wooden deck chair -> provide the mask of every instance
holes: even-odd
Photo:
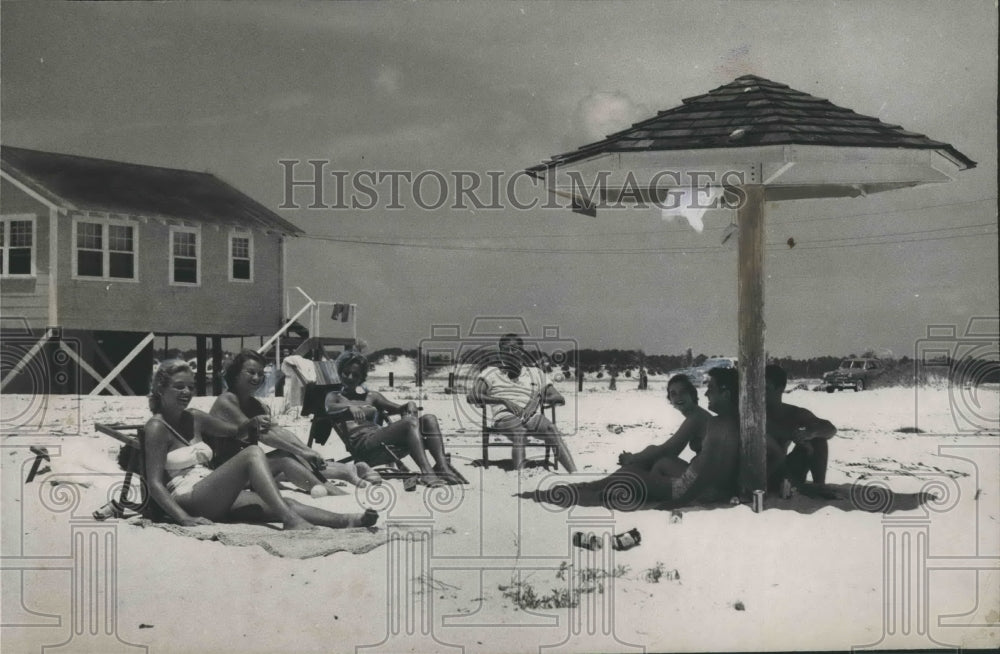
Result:
[[[488,414],[488,409],[486,405],[481,403],[472,403],[481,410],[481,424],[482,456],[481,465],[486,469],[493,463],[489,456],[489,449],[497,447],[512,447],[512,443],[507,439],[501,442],[491,442],[491,436],[504,433],[494,428]],[[554,470],[558,470],[558,461],[554,454],[552,445],[546,442],[540,442],[528,440],[525,443],[525,448],[534,447],[544,447],[544,459],[541,464],[546,468],[550,467]],[[556,422],[555,404],[542,405],[540,409],[544,414],[545,409],[550,409],[550,420],[555,426]],[[550,451],[553,455],[550,461]]]
[[[348,453],[347,457],[335,461],[342,463],[356,461],[355,453],[351,451],[344,433],[337,428],[338,424],[336,417],[326,414],[325,401],[329,393],[341,390],[342,385],[338,383],[326,385],[314,384],[308,386],[304,394],[301,415],[312,417],[307,446],[311,448],[314,442],[323,445],[327,442],[331,433],[336,432],[341,439]],[[397,448],[383,445],[384,455],[374,459],[370,457],[363,461],[376,469],[383,478],[406,478],[419,474],[411,469],[401,460],[408,454]],[[387,422],[388,418],[384,415],[380,423]]]

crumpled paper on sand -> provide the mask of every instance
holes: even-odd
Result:
[[[194,527],[185,527],[170,523],[152,521],[144,518],[137,517],[129,520],[128,524],[140,527],[156,527],[177,535],[193,537],[202,540],[216,541],[229,546],[259,546],[272,555],[287,558],[305,559],[324,556],[337,552],[345,551],[357,554],[366,553],[386,543],[391,534],[430,532],[426,526],[412,526],[393,524],[388,529],[384,527],[334,529],[322,527],[307,531],[284,531],[268,525],[236,523],[218,523]],[[435,536],[444,532],[434,530]]]

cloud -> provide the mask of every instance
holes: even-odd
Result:
[[[400,90],[403,78],[403,74],[400,69],[392,65],[382,64],[377,72],[373,81],[376,88],[385,93],[391,95],[395,94]]]
[[[593,92],[587,96],[581,99],[577,106],[576,123],[588,142],[602,139],[609,134],[626,128],[636,121],[649,117],[649,112],[644,106],[634,101],[626,94],[619,92],[610,93],[606,92]]]

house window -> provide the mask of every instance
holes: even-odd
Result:
[[[230,281],[253,281],[253,250],[252,237],[249,232],[231,232],[230,237]]]
[[[74,277],[81,279],[98,279],[137,280],[136,268],[137,254],[136,226],[122,221],[88,219],[74,221],[75,240],[74,259]]]
[[[200,249],[199,234],[198,229],[177,227],[172,227],[170,231],[171,237],[170,283],[181,285],[198,285],[200,277]]]
[[[34,216],[20,216],[3,218],[0,233],[0,273],[4,276],[34,276],[35,252],[34,254],[35,236],[34,231],[35,225]]]

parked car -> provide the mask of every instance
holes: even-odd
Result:
[[[708,371],[714,368],[737,368],[737,359],[734,357],[713,357],[708,359],[698,366],[671,371],[668,376],[672,376],[678,374],[684,374],[691,380],[694,385],[699,386],[706,385],[708,380]]]
[[[827,392],[831,393],[835,390],[850,388],[857,392],[871,387],[873,381],[883,373],[885,369],[881,361],[876,358],[850,358],[842,361],[837,369],[824,374],[823,379]]]

